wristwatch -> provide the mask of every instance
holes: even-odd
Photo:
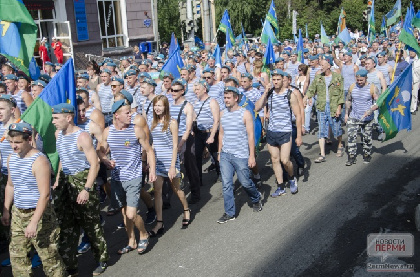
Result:
[[[84,187],[84,191],[85,190],[88,192],[92,191],[90,190],[92,189],[88,187]]]

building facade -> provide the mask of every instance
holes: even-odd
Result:
[[[35,50],[36,54],[38,46],[43,37],[47,39],[50,46],[52,37],[56,37],[63,45],[64,61],[70,57],[74,57],[76,69],[84,69],[89,59],[101,56],[127,56],[132,54],[132,47],[146,41],[151,42],[155,45],[158,37],[157,28],[157,0],[32,0],[23,0],[38,27],[38,42]],[[52,49],[49,50],[50,58],[55,62],[55,57]]]

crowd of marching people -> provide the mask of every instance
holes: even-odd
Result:
[[[329,162],[325,149],[336,138],[336,157],[348,156],[342,165],[351,166],[357,162],[357,135],[361,131],[363,148],[362,160],[365,164],[371,162],[373,131],[379,140],[384,139],[384,132],[378,122],[377,99],[409,64],[413,64],[413,87],[410,112],[416,114],[420,79],[420,62],[416,53],[400,47],[396,33],[387,38],[380,36],[369,44],[362,35],[346,46],[341,42],[331,45],[323,45],[317,37],[314,41],[305,38],[302,63],[299,59],[294,39],[274,44],[275,61],[269,65],[264,62],[265,44],[251,43],[242,48],[230,49],[223,54],[221,62],[211,51],[183,45],[180,55],[184,64],[177,74],[162,70],[168,55],[166,46],[158,53],[142,53],[135,47],[133,56],[89,62],[87,69],[75,75],[77,105],[62,103],[52,107],[52,122],[56,129],[56,149],[60,159],[59,174],[54,176],[44,151],[43,139],[32,126],[20,120],[20,116],[42,92],[63,65],[45,61],[44,71],[37,80],[32,80],[5,59],[1,65],[0,99],[1,169],[0,188],[1,236],[9,241],[10,259],[2,262],[2,266],[11,266],[14,276],[29,276],[32,268],[42,263],[46,276],[76,276],[78,272],[78,255],[86,253],[90,248],[97,264],[91,273],[98,276],[106,270],[110,254],[123,255],[132,251],[142,254],[146,253],[151,239],[165,233],[163,210],[169,208],[173,193],[182,204],[182,229],[188,228],[192,217],[190,206],[200,203],[203,181],[203,161],[211,160],[206,171],[214,171],[222,185],[224,212],[217,222],[223,224],[236,218],[234,187],[235,175],[250,199],[254,213],[262,210],[261,178],[258,163],[258,154],[264,147],[268,149],[275,178],[271,195],[273,199],[287,193],[298,194],[298,178],[306,170],[304,157],[299,148],[303,136],[317,129],[320,156],[313,161],[317,163]],[[128,243],[120,247],[118,253],[109,253],[103,230],[104,220],[99,212],[106,198],[110,199],[107,215],[123,214],[123,222],[117,227],[126,229]],[[148,210],[144,219],[139,213],[140,199]],[[27,256],[33,252],[32,261]]]

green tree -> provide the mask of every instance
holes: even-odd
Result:
[[[178,2],[177,0],[158,0],[157,5],[158,13],[157,11],[158,17],[158,32],[159,30],[160,41],[165,41],[169,43],[170,42],[172,31],[180,42],[181,40],[181,33],[183,29],[181,23]]]

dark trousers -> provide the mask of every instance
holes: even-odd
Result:
[[[203,152],[205,147],[207,147],[210,153],[214,159],[216,167],[216,171],[219,176],[220,174],[220,170],[219,163],[217,159],[218,143],[218,132],[216,133],[215,138],[213,143],[209,144],[206,143],[206,142],[210,135],[210,133],[204,132],[197,132],[195,135],[195,151],[196,161],[198,169],[199,174],[200,182],[198,186],[202,185],[202,166]]]
[[[186,142],[186,149],[184,155],[184,165],[186,174],[188,178],[190,184],[191,194],[192,199],[200,199],[200,188],[201,180],[197,162],[196,158],[195,147],[195,137],[190,134]]]

